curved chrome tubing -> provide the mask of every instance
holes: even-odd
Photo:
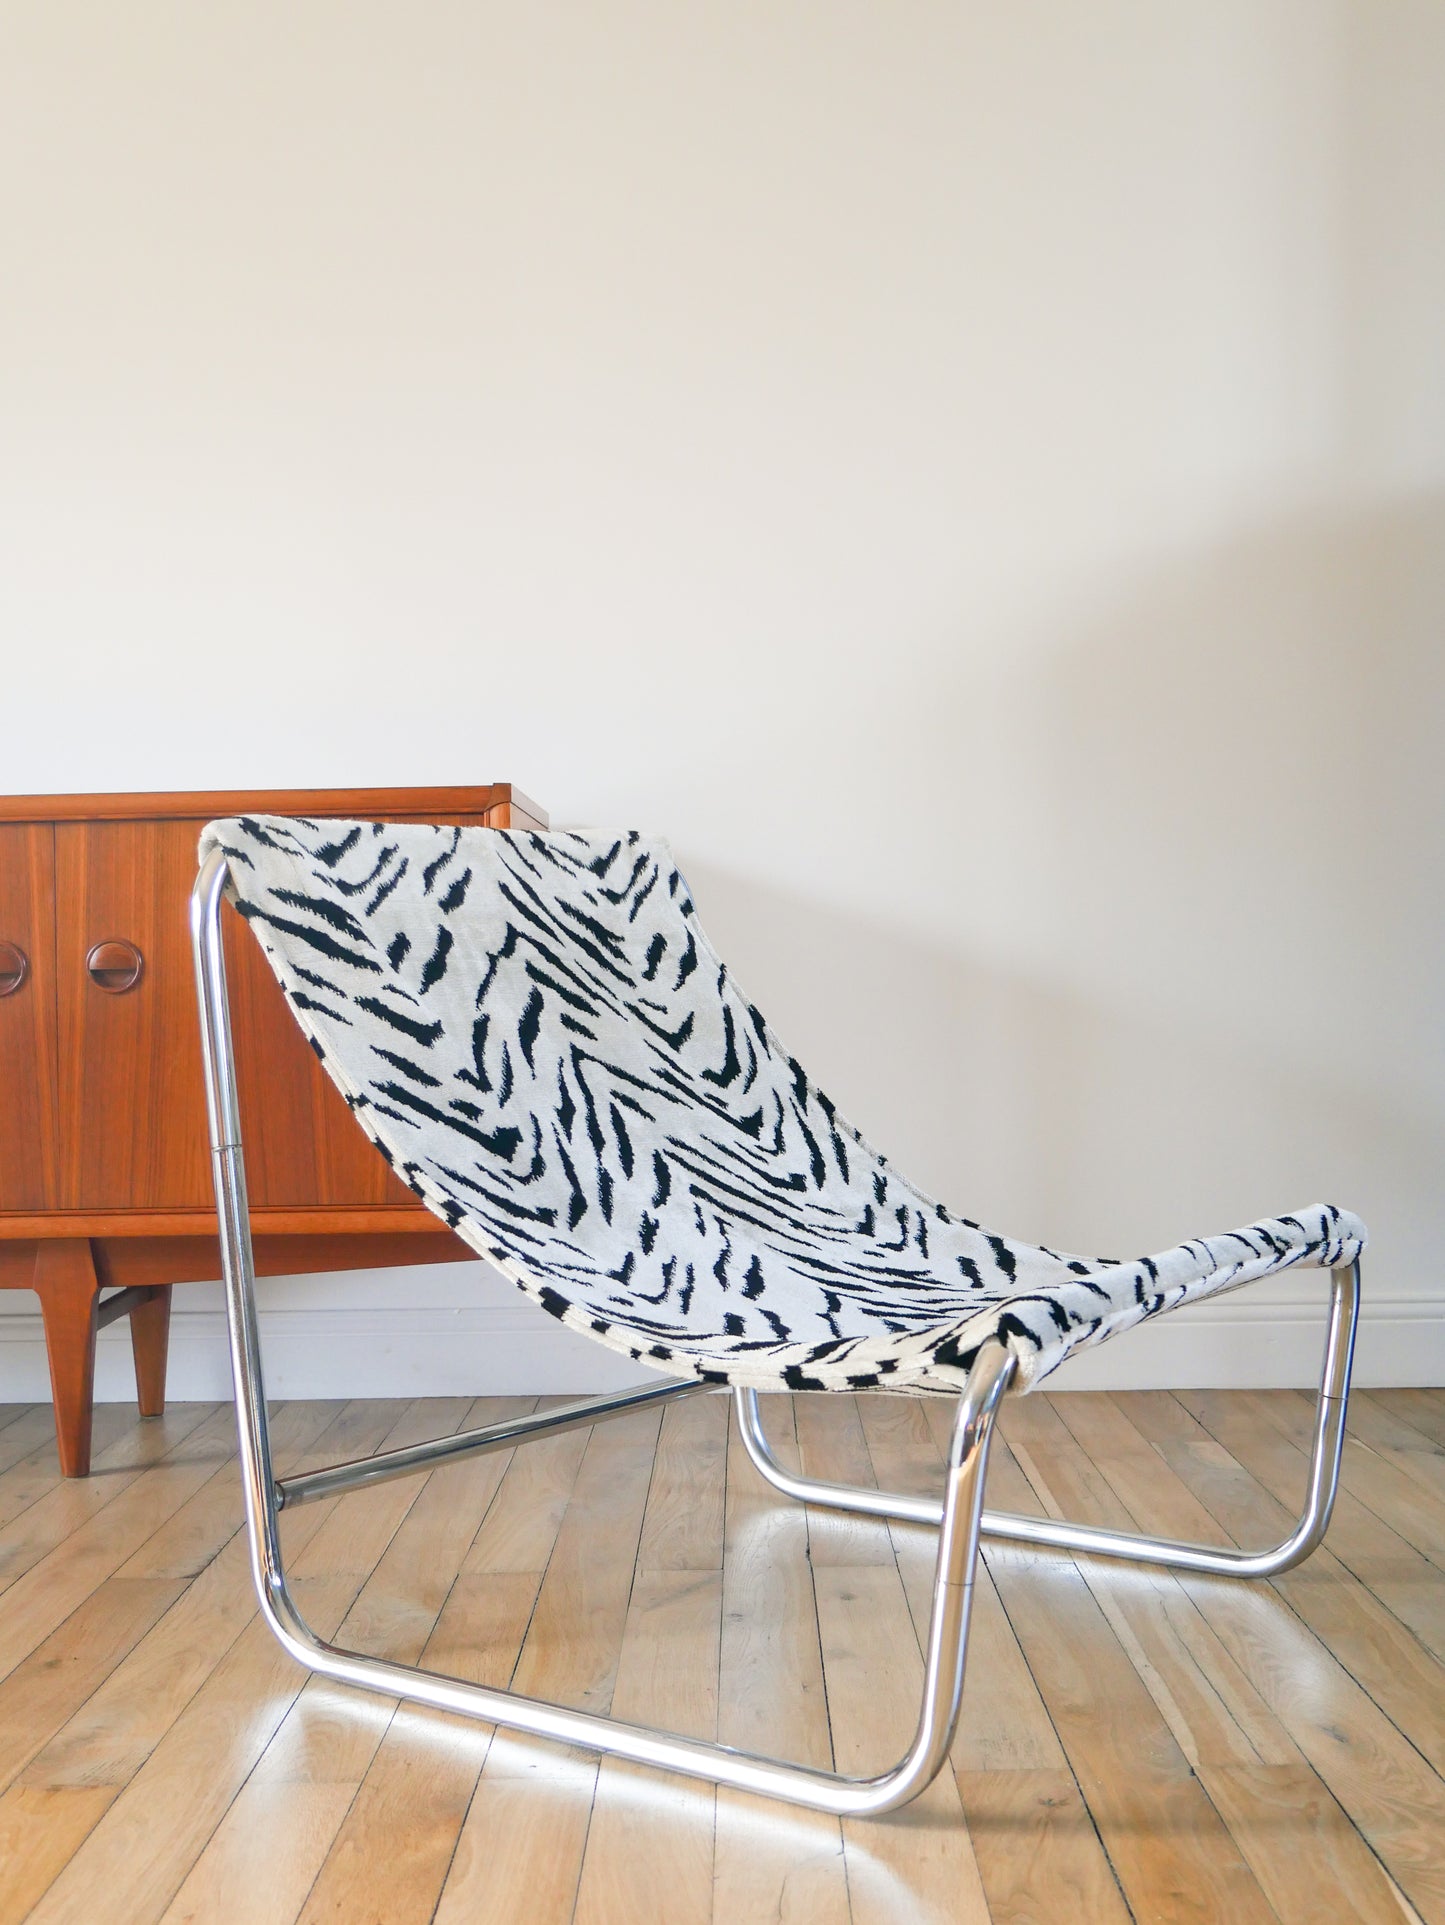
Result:
[[[519,1696],[330,1645],[308,1628],[288,1590],[279,1535],[280,1508],[418,1470],[708,1388],[690,1380],[654,1384],[315,1472],[279,1484],[273,1475],[255,1304],[255,1281],[220,921],[228,868],[216,853],[203,866],[192,895],[192,931],[251,1566],[262,1614],[286,1650],[305,1667],[341,1682],[838,1815],[873,1815],[900,1807],[929,1784],[948,1755],[959,1716],[979,1535],[992,1534],[1045,1546],[1231,1576],[1268,1576],[1301,1561],[1323,1538],[1336,1493],[1358,1305],[1358,1264],[1333,1271],[1330,1317],[1306,1504],[1294,1533],[1271,1552],[1252,1553],[1192,1545],[983,1510],[982,1499],[994,1419],[1017,1366],[997,1342],[981,1348],[956,1409],[942,1499],[919,1498],[837,1485],[793,1475],[777,1462],[766,1441],[755,1391],[735,1392],[741,1437],[754,1465],[775,1488],[801,1501],[939,1528],[920,1720],[912,1746],[894,1769],[866,1780],[771,1759]]]
[[[898,1766],[872,1779],[853,1778],[623,1723],[328,1645],[307,1626],[287,1588],[279,1529],[280,1506],[431,1466],[468,1450],[495,1448],[560,1425],[546,1415],[323,1471],[279,1487],[273,1474],[255,1304],[255,1281],[220,921],[228,867],[219,852],[207,858],[192,893],[191,918],[251,1567],[262,1614],[282,1645],[302,1665],[332,1679],[523,1731],[839,1815],[869,1815],[894,1810],[928,1786],[948,1755],[960,1709],[987,1460],[995,1414],[1017,1366],[998,1343],[982,1348],[959,1400],[949,1450],[944,1493],[927,1520],[941,1526],[925,1660],[923,1699],[915,1739]],[[569,1423],[592,1421],[701,1386],[664,1383],[567,1409]]]
[[[1328,1326],[1304,1507],[1293,1531],[1277,1547],[1257,1552],[1205,1546],[984,1509],[980,1519],[980,1534],[1071,1551],[1242,1579],[1268,1577],[1290,1569],[1308,1557],[1324,1538],[1337,1494],[1359,1301],[1359,1266],[1357,1262],[1332,1270]],[[939,1500],[834,1484],[793,1474],[777,1460],[766,1439],[756,1391],[739,1389],[734,1392],[740,1435],[753,1465],[770,1484],[789,1497],[813,1505],[938,1527],[943,1519]]]

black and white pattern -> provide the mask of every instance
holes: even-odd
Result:
[[[764,1389],[890,1389],[957,1394],[979,1344],[998,1337],[1017,1355],[1021,1387],[1033,1386],[1074,1350],[1178,1305],[1296,1264],[1341,1265],[1364,1247],[1364,1225],[1332,1207],[1316,1207],[1132,1262],[1076,1257],[998,1237],[926,1196],[869,1147],[789,1055],[708,943],[666,843],[634,834],[533,833],[257,817],[210,824],[200,847],[227,853],[234,899],[264,948],[301,1026],[366,1132],[407,1184],[469,1244],[568,1326],[664,1371]]]

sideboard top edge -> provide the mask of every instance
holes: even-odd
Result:
[[[389,813],[404,817],[480,813],[507,803],[545,827],[547,815],[510,782],[484,785],[176,792],[98,793],[45,796],[0,796],[0,822],[31,822],[207,819],[240,813],[352,815],[365,819],[386,819]]]

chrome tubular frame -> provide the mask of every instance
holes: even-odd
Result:
[[[982,1347],[957,1405],[941,1499],[926,1520],[941,1526],[926,1647],[922,1705],[914,1742],[895,1768],[866,1780],[787,1763],[590,1714],[340,1648],[321,1639],[306,1625],[288,1589],[279,1530],[280,1508],[523,1439],[651,1404],[703,1387],[691,1382],[653,1385],[295,1478],[279,1486],[273,1474],[255,1302],[255,1280],[220,920],[227,870],[225,858],[217,852],[206,859],[192,895],[191,913],[213,1159],[251,1568],[262,1615],[290,1656],[325,1677],[477,1719],[839,1815],[868,1815],[894,1810],[926,1787],[948,1755],[959,1715],[989,1446],[996,1412],[1016,1370],[1013,1357],[997,1342]]]
[[[1041,1518],[983,1510],[980,1520],[980,1534],[1075,1552],[1216,1575],[1246,1578],[1272,1577],[1300,1563],[1318,1547],[1326,1533],[1338,1487],[1359,1303],[1359,1264],[1355,1262],[1332,1270],[1328,1325],[1304,1505],[1296,1526],[1280,1545],[1258,1552],[1198,1545]],[[776,1459],[765,1436],[756,1391],[739,1389],[734,1392],[741,1438],[757,1471],[780,1492],[808,1504],[937,1527],[943,1518],[938,1500],[823,1482],[791,1473]]]
[[[586,1426],[603,1419],[716,1388],[692,1378],[639,1386],[414,1445],[339,1464],[276,1483],[277,1508],[287,1508],[421,1471],[467,1456],[511,1447],[515,1443]]]

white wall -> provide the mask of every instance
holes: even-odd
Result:
[[[1445,669],[1445,12],[1430,0],[1199,0],[1002,5],[953,0],[538,5],[14,0],[0,15],[0,755],[5,791],[516,779],[566,823],[636,823],[671,833],[713,934],[753,993],[861,1127],[943,1196],[1022,1235],[1132,1254],[1326,1196],[1372,1223],[1363,1371],[1377,1379],[1445,1380],[1441,913]],[[336,1282],[268,1287],[281,1390],[582,1385],[612,1366],[472,1269],[372,1277],[343,1313]],[[1306,1380],[1320,1279],[1236,1297],[1097,1355],[1091,1381]],[[0,1398],[44,1387],[31,1299],[1,1298]],[[214,1314],[196,1292],[177,1321],[177,1389],[219,1383]],[[107,1337],[102,1391],[128,1390]]]

